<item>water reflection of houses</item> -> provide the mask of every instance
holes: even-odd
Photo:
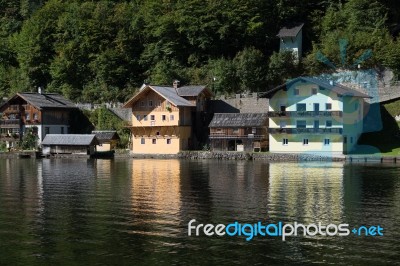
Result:
[[[154,222],[167,223],[173,222],[179,212],[181,206],[180,191],[181,163],[179,160],[132,160],[132,204],[134,211],[136,211],[148,213],[158,217],[164,217],[163,221],[156,221]]]
[[[344,214],[344,203],[343,164],[328,162],[326,163],[319,162],[315,163],[292,163],[288,164],[276,163],[270,164],[269,173],[269,210],[270,216],[275,216],[292,217],[298,221],[309,222],[341,222]]]

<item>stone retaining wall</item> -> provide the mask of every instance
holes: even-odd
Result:
[[[178,154],[178,158],[185,159],[212,159],[235,160],[254,160],[277,161],[339,161],[344,161],[346,157],[342,156],[332,156],[334,157],[320,155],[308,154],[296,154],[274,153],[257,153],[235,152],[221,152],[199,151],[185,151]]]

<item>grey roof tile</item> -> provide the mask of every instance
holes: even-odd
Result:
[[[302,28],[304,24],[305,23],[297,23],[295,24],[289,25],[280,29],[279,33],[276,35],[279,37],[296,37]]]
[[[268,118],[267,114],[263,113],[216,113],[213,118],[209,125],[210,129],[212,127],[260,127],[266,124]]]
[[[47,134],[42,142],[42,145],[50,145],[71,146],[84,146],[100,144],[95,134]]]
[[[23,93],[17,93],[17,96],[19,96],[34,106],[41,109],[44,108],[66,108],[70,109],[72,108],[76,108],[75,104],[69,100],[58,94],[54,93],[41,93],[43,94],[35,93],[29,93],[25,92]]]

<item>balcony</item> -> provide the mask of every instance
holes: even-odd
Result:
[[[342,134],[343,130],[342,128],[270,128],[269,131],[270,134],[302,134],[306,133],[317,134]]]
[[[0,127],[3,128],[17,128],[17,127],[19,128],[21,124],[21,119],[6,119],[4,120],[0,120]]]
[[[257,140],[261,139],[265,139],[267,137],[264,135],[256,135],[252,134],[242,135],[231,135],[215,133],[211,133],[209,136],[210,139],[257,139]]]
[[[342,117],[342,111],[271,111],[273,112],[268,112],[268,116],[271,117],[334,117],[332,116]]]

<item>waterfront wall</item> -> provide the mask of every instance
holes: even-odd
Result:
[[[234,160],[254,160],[277,161],[344,161],[346,157],[342,156],[329,156],[310,154],[300,154],[278,153],[257,153],[235,152],[223,152],[197,151],[186,151],[178,153],[178,158],[185,159],[211,159]]]

